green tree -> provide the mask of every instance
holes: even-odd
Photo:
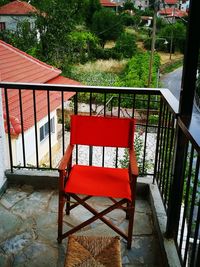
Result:
[[[102,7],[99,0],[87,0],[85,16],[87,26],[91,27],[92,22],[94,13],[97,11],[101,10],[102,8]]]
[[[67,0],[69,1],[61,0],[51,0],[47,1],[43,0],[36,6],[40,9],[40,14],[37,15],[37,26],[39,30],[40,34],[40,47],[43,58],[53,64],[58,66],[62,64],[62,62],[66,60],[68,49],[67,36],[70,32],[74,30],[76,26],[82,22],[83,18],[81,14],[85,7],[85,1],[77,0]]]
[[[102,47],[105,45],[106,41],[111,40],[116,40],[119,36],[122,33],[123,29],[121,18],[119,15],[117,15],[112,11],[103,8],[99,11],[95,12],[94,17],[93,15],[92,29],[93,31],[100,39]]]
[[[130,0],[128,0],[124,3],[123,8],[125,10],[134,10],[135,8],[134,7],[134,3]]]
[[[26,52],[34,56],[36,56],[36,52],[38,44],[37,36],[37,32],[35,28],[31,28],[28,20],[24,20],[23,22],[19,22],[17,25],[17,29],[15,33],[14,31],[12,34],[12,41],[11,41],[13,45],[21,50]]]
[[[9,0],[0,0],[0,6],[2,6],[10,2]]]
[[[158,37],[163,38],[167,40],[169,45],[171,43],[171,39],[172,37],[173,47],[173,51],[177,51],[184,52],[185,43],[186,35],[186,27],[184,23],[179,21],[173,24],[168,24],[159,30]],[[168,49],[169,51],[169,46]]]
[[[97,47],[98,43],[98,39],[95,35],[90,32],[86,31],[74,31],[70,32],[67,39],[68,39],[69,47],[70,50],[69,53],[71,56],[72,62],[82,62],[82,63],[90,59],[92,54],[92,51]]]
[[[136,39],[134,35],[129,33],[123,32],[117,40],[116,42],[115,49],[118,53],[120,53],[126,58],[130,58],[135,54],[137,50]]]

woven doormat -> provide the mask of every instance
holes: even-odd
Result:
[[[122,266],[121,262],[120,243],[119,237],[107,237],[75,236],[71,235],[73,236],[69,236],[68,241],[67,253],[65,263],[65,267],[120,267]]]

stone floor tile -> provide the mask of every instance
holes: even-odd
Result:
[[[59,256],[58,250],[55,249],[49,245],[44,243],[35,241],[29,246],[25,249],[24,249],[22,253],[16,254],[14,260],[13,267],[52,267],[57,266],[59,260],[60,261],[62,260]]]
[[[29,232],[25,232],[20,234],[18,234],[11,238],[6,240],[5,242],[1,244],[1,247],[6,254],[16,254],[18,253],[26,247],[35,239],[35,235],[33,231],[29,230]]]
[[[14,205],[6,207],[0,204],[0,221],[4,227],[0,227],[0,266],[7,267],[63,267],[66,252],[67,238],[63,240],[62,244],[57,244],[57,222],[58,196],[56,191],[36,191],[32,192],[30,188],[24,188],[27,197],[21,199],[15,203],[11,201]],[[131,251],[126,249],[126,242],[121,237],[121,251],[123,267],[140,266],[149,266],[147,267],[159,266],[160,252],[157,239],[153,227],[151,210],[147,201],[139,200],[137,203],[134,227],[133,243]],[[76,235],[103,236],[117,236],[116,232],[98,220],[80,231]],[[71,211],[70,216],[64,215],[64,230],[67,230],[93,215],[80,206]],[[109,219],[121,225],[119,226],[125,227],[127,223],[124,212],[120,210],[116,210],[109,215]],[[104,205],[99,198],[90,200],[100,211],[110,203],[109,199]],[[20,189],[16,189],[16,196]],[[1,234],[4,236],[1,241]]]
[[[150,214],[152,213],[150,205],[147,200],[141,199],[137,199],[135,203],[135,211],[138,212],[149,214]]]
[[[158,245],[158,241],[156,237],[154,236],[143,236],[139,237],[133,237],[133,241],[132,248],[131,250],[126,250],[123,256],[127,256],[131,264],[135,265],[136,264],[140,265],[157,266],[162,266],[161,264],[161,260],[160,249]]]
[[[0,242],[1,242],[7,239],[11,236],[15,234],[16,230],[17,229],[18,229],[22,222],[22,220],[17,216],[13,214],[9,211],[4,208],[4,207],[0,205]]]
[[[15,205],[12,208],[12,212],[20,216],[24,219],[25,219],[30,216],[31,216],[40,212],[44,212],[44,211],[48,206],[48,202],[50,198],[53,193],[52,191],[47,191],[41,192],[43,191],[36,191],[38,192],[34,192],[26,198],[20,201]]]

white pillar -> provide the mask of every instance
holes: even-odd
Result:
[[[3,113],[2,96],[2,90],[0,87],[0,191],[6,181],[5,172],[7,166],[8,168],[8,159],[7,155],[8,155],[6,147],[6,136],[4,126]]]

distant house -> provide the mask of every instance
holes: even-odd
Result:
[[[174,7],[178,7],[179,1],[180,0],[164,0],[163,3],[165,7],[170,7],[168,8]]]
[[[34,28],[36,18],[35,18],[34,14],[38,12],[36,8],[29,4],[29,3],[17,0],[9,3],[0,7],[0,31],[5,30],[9,30],[16,31],[18,23],[23,21],[25,20],[29,22],[30,24],[30,28]]]
[[[111,10],[117,11],[117,9],[120,4],[118,3],[113,2],[109,0],[100,0],[101,5],[106,8],[113,9]]]
[[[35,146],[36,148],[35,125],[34,114],[36,117],[36,124],[38,140],[37,144],[38,146],[39,162],[42,161],[48,150],[48,137],[51,133],[51,138],[52,148],[57,145],[57,110],[61,105],[61,92],[50,92],[50,130],[48,126],[48,112],[47,91],[38,91],[35,93],[36,101],[36,112],[34,113],[33,96],[33,91],[29,90],[21,90],[22,101],[23,130],[21,123],[21,117],[19,95],[19,90],[8,90],[9,114],[11,134],[12,141],[13,163],[18,165],[23,164],[22,149],[22,129],[24,133],[25,148],[27,159],[27,163],[32,164],[36,163],[35,155],[36,155]],[[8,82],[22,82],[31,83],[54,84],[64,84],[77,85],[81,83],[61,76],[61,71],[36,59],[25,53],[2,41],[0,41],[0,56],[1,60],[0,69],[0,73],[1,81]],[[8,132],[4,90],[3,91],[3,111],[5,131]],[[65,101],[72,97],[75,93],[67,92],[63,94]]]
[[[149,0],[135,0],[134,3],[134,5],[137,9],[144,10],[149,7]]]
[[[180,10],[183,11],[188,12],[189,11],[189,7],[190,1],[188,0],[182,0],[180,4]]]
[[[166,8],[159,10],[157,14],[159,18],[160,17],[161,17],[165,19],[167,23],[168,22],[172,22],[177,20],[175,19],[179,19],[188,15],[187,12],[183,11],[173,7],[174,8]]]

